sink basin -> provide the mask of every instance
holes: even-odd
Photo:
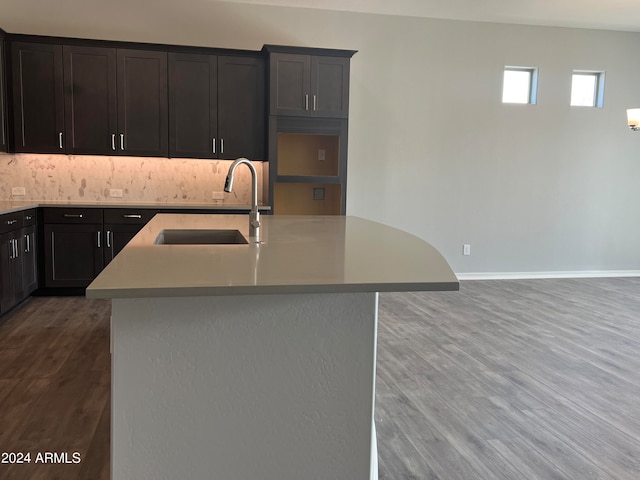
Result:
[[[247,240],[238,230],[218,229],[188,229],[184,230],[178,229],[166,229],[161,231],[155,240],[153,244],[162,245],[207,245],[230,244],[248,244]]]

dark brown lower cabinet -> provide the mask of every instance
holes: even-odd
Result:
[[[106,208],[103,213],[106,248],[104,254],[104,264],[107,265],[126,245],[137,233],[158,211],[153,209],[117,208]]]
[[[0,222],[0,278],[0,315],[5,313],[33,293],[38,288],[35,209],[2,216]]]
[[[104,227],[106,238],[106,248],[104,252],[104,261],[105,267],[116,256],[137,233],[144,225],[132,225],[110,224],[105,224]]]
[[[0,264],[1,280],[0,301],[0,313],[5,313],[18,303],[24,298],[23,292],[22,267],[22,257],[20,253],[20,237],[19,232],[10,232],[0,236],[0,253],[1,257]]]
[[[43,220],[44,288],[83,288],[89,285],[102,269],[104,265],[104,251],[103,212],[101,208],[43,208]]]
[[[44,244],[45,266],[45,284],[46,288],[69,287],[87,287],[102,269],[104,265],[103,252],[103,246],[104,242],[102,228],[102,224],[45,224],[44,228],[45,238]]]
[[[38,285],[37,239],[37,235],[36,224],[26,227],[21,230],[20,239],[22,262],[23,292],[24,299],[38,289]]]

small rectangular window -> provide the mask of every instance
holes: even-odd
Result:
[[[519,67],[507,66],[504,70],[503,92],[502,103],[536,104],[537,80],[537,69],[530,67]]]
[[[604,72],[580,71],[573,71],[572,80],[571,98],[570,103],[571,106],[603,107],[604,81]]]

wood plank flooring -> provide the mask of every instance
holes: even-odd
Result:
[[[380,479],[528,479],[588,479],[637,480],[640,476],[640,278],[608,279],[462,282],[461,292],[381,294],[380,307],[376,420],[379,440]]]
[[[640,278],[630,279],[601,279],[462,282],[461,292],[382,294],[380,299],[376,420],[378,435],[380,479],[492,480],[583,479],[632,480],[640,479]],[[0,465],[0,479],[108,480],[109,476],[109,364],[109,302],[78,297],[34,297],[6,317],[0,325],[0,452],[32,451],[31,465]],[[76,452],[81,454],[81,464],[33,464],[33,452]]]
[[[81,297],[34,297],[9,314],[0,326],[0,452],[31,452],[31,464],[0,464],[0,479],[24,480],[105,480],[109,479],[110,382],[109,324],[110,312],[110,300],[91,300]],[[81,461],[77,464],[34,463],[38,452],[44,456],[46,452],[68,453],[68,461],[73,461],[72,452],[79,452]]]

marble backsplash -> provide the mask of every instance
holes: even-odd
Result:
[[[222,192],[227,172],[232,160],[220,160],[110,156],[93,156],[38,154],[0,154],[1,173],[0,178],[0,200],[114,201],[123,203],[134,202],[161,202],[210,203],[214,205],[249,205],[251,200],[251,177],[249,169],[242,165],[237,169],[232,193],[224,193],[224,200],[212,200],[212,192]],[[259,184],[258,200],[262,199],[262,162],[255,162]],[[123,198],[110,198],[110,189],[122,189]],[[12,196],[12,187],[24,187],[26,195]]]

